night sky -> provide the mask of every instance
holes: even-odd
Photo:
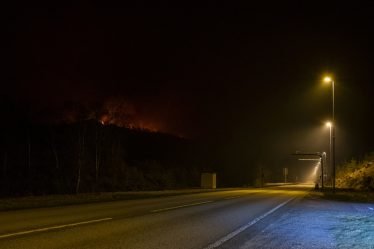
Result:
[[[260,164],[279,169],[291,163],[303,167],[290,154],[296,150],[311,151],[327,151],[329,139],[328,129],[323,124],[331,118],[331,87],[322,83],[323,74],[330,73],[335,80],[336,87],[337,153],[339,162],[374,150],[373,111],[374,97],[373,4],[360,2],[324,4],[268,6],[241,5],[219,6],[215,4],[197,7],[172,7],[165,4],[150,6],[144,3],[126,8],[97,5],[86,1],[82,3],[68,6],[16,7],[9,11],[6,22],[9,41],[6,51],[9,78],[3,81],[1,95],[29,108],[35,119],[47,119],[73,103],[89,106],[103,105],[109,101],[125,100],[128,104],[135,119],[146,127],[199,141],[215,157],[215,163],[237,170]]]

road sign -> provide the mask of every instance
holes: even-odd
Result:
[[[287,183],[287,182],[288,168],[283,168],[284,182]]]

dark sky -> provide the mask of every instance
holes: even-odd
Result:
[[[217,163],[246,165],[259,161],[278,164],[288,160],[289,154],[296,150],[328,150],[328,130],[322,125],[331,115],[331,88],[320,81],[325,73],[332,73],[336,83],[337,152],[341,160],[373,150],[373,116],[372,107],[374,103],[373,58],[373,4],[360,2],[300,5],[256,6],[251,4],[238,6],[219,6],[212,4],[198,8],[169,6],[165,4],[150,6],[144,3],[127,8],[102,6],[86,2],[69,6],[17,7],[11,9],[8,14],[7,25],[9,33],[9,63],[10,81],[4,82],[2,94],[28,106],[36,112],[48,113],[71,102],[86,104],[102,103],[112,98],[123,98],[133,105],[139,118],[156,124],[160,130],[203,141],[218,155]]]

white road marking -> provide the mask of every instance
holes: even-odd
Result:
[[[242,196],[234,196],[230,197],[224,198],[224,200],[228,200],[238,198]]]
[[[103,219],[99,219],[93,220],[80,222],[62,225],[49,227],[36,229],[25,231],[15,233],[0,235],[0,239],[2,239],[16,236],[30,234],[40,232],[42,232],[54,230],[65,228],[68,228],[82,225],[96,223],[105,221],[112,220],[112,218],[101,218]]]
[[[370,207],[367,208],[373,211],[374,209],[374,208]]]
[[[151,213],[166,211],[176,209],[187,207],[199,205],[205,204],[213,202],[214,201],[203,201],[205,202],[200,202],[194,203],[183,205],[173,207],[158,209],[150,211],[153,212]]]
[[[213,243],[204,248],[205,249],[211,249],[216,248],[220,246],[224,243],[231,239],[248,228],[267,216],[274,212],[278,209],[285,205],[289,202],[295,198],[292,198],[280,204],[274,208],[262,215],[253,220],[241,227],[234,231],[230,233]]]

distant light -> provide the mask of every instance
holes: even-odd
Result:
[[[330,122],[326,122],[326,126],[331,127],[332,127],[332,123]]]
[[[318,163],[315,167],[313,173],[313,175],[316,175],[320,164]]]
[[[323,81],[327,83],[330,82],[332,82],[332,78],[328,76],[324,77]]]

